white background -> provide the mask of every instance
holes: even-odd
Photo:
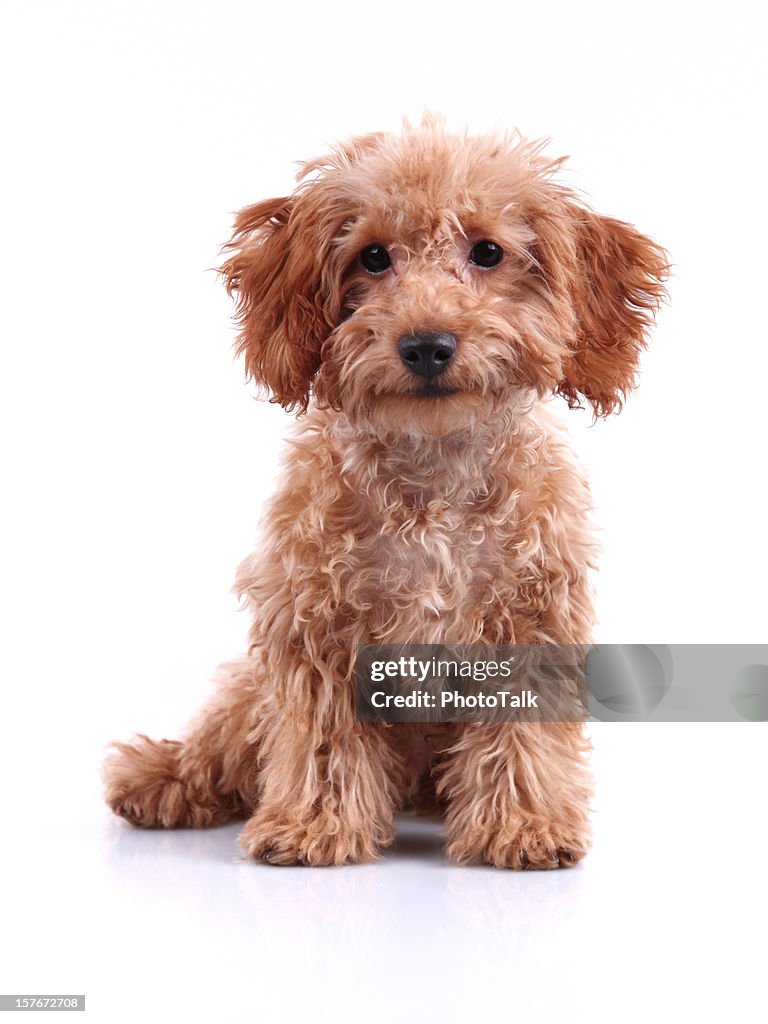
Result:
[[[596,840],[588,860],[572,871],[542,875],[450,868],[443,861],[437,826],[404,822],[402,842],[380,865],[330,870],[273,869],[237,860],[234,827],[200,834],[137,832],[111,818],[101,802],[98,769],[105,741],[139,731],[174,737],[203,699],[216,663],[242,649],[246,623],[229,592],[235,566],[253,542],[260,506],[272,488],[286,414],[252,398],[231,355],[230,303],[212,270],[238,207],[291,189],[292,163],[351,133],[390,128],[430,107],[477,131],[501,125],[552,138],[551,154],[572,154],[566,180],[589,193],[596,209],[634,222],[669,248],[675,265],[671,296],[643,365],[642,386],[621,415],[591,428],[586,413],[568,415],[576,446],[590,470],[604,551],[598,584],[599,640],[618,642],[766,642],[765,381],[765,82],[756,4],[317,3],[5,2],[2,7],[2,223],[3,653],[0,991],[86,992],[90,1020],[509,1019],[527,1011],[542,1020],[762,1019],[766,893],[765,729],[744,725],[595,726]]]

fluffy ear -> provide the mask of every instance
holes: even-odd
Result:
[[[596,416],[604,416],[621,407],[622,400],[633,386],[640,353],[646,345],[646,333],[653,323],[656,310],[666,296],[665,284],[669,268],[667,252],[629,224],[599,215],[567,202],[571,230],[567,253],[561,251],[566,280],[575,317],[576,335],[574,349],[563,363],[563,376],[556,389],[572,407],[580,405],[579,394],[592,405]]]
[[[221,268],[229,294],[237,293],[237,320],[241,329],[237,341],[237,352],[244,355],[247,375],[271,391],[273,399],[287,409],[305,409],[309,399],[310,384],[320,364],[320,350],[338,315],[333,298],[337,292],[328,258],[335,226],[328,221],[333,211],[321,183],[312,182],[299,189],[293,197],[271,199],[243,209],[236,217],[233,236],[223,251],[231,253]]]

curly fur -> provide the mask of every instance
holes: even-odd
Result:
[[[357,645],[380,642],[586,643],[594,620],[587,575],[595,556],[588,524],[589,492],[545,401],[555,393],[602,416],[618,409],[631,387],[653,314],[664,295],[667,261],[664,251],[630,225],[594,214],[553,178],[562,161],[545,159],[541,146],[513,137],[455,135],[431,119],[398,135],[378,134],[357,138],[303,167],[294,194],[251,206],[239,213],[221,273],[237,300],[238,342],[248,373],[287,409],[301,411],[257,550],[240,566],[236,588],[253,614],[248,655],[222,668],[217,694],[179,743],[136,738],[116,747],[105,766],[108,803],[134,824],[203,827],[244,815],[243,850],[274,864],[336,864],[371,859],[394,838],[393,812],[408,803],[437,802],[445,811],[449,855],[459,862],[478,861],[512,869],[572,865],[587,849],[589,784],[582,727],[578,724],[364,725],[354,718],[353,663]],[[406,333],[432,330],[452,333],[459,341],[441,396],[425,396],[398,356],[397,340]],[[494,239],[506,253],[498,268],[480,269],[467,260],[474,243]],[[360,250],[373,243],[387,246],[393,267],[374,276],[360,265]]]

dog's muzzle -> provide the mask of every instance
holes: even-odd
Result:
[[[401,337],[398,343],[398,351],[402,362],[409,372],[424,378],[434,378],[444,373],[450,365],[456,352],[457,342],[454,336],[447,333],[427,332],[416,334],[408,334]]]

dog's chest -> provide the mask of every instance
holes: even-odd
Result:
[[[359,553],[366,565],[361,578],[366,581],[364,599],[374,634],[380,642],[418,636],[424,642],[460,642],[481,638],[485,619],[511,571],[509,532],[490,525],[470,510],[434,502],[383,522],[377,536],[369,538]]]

